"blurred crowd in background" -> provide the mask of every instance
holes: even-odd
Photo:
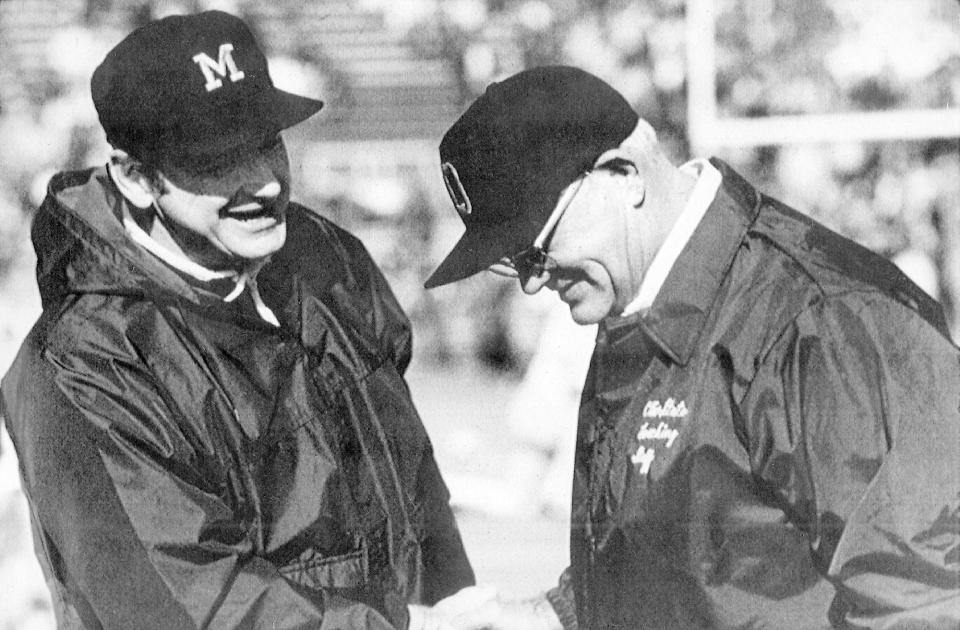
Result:
[[[0,108],[0,275],[24,250],[24,234],[52,172],[103,163],[108,151],[89,98],[88,77],[107,49],[141,21],[167,14],[219,7],[243,16],[258,30],[271,56],[275,80],[291,90],[322,97],[328,104],[311,128],[287,137],[298,173],[294,195],[360,234],[387,273],[416,324],[420,357],[439,362],[477,361],[519,373],[530,359],[545,309],[518,299],[517,287],[483,274],[467,285],[424,293],[422,281],[461,230],[438,180],[435,149],[442,131],[489,82],[536,64],[563,63],[580,66],[611,82],[657,128],[679,162],[691,157],[686,130],[685,1],[561,0],[323,0],[312,3],[223,1],[4,0],[0,5]],[[717,107],[722,116],[744,116],[957,107],[960,97],[960,4],[954,0],[879,1],[864,3],[847,0],[717,0]],[[836,143],[718,149],[718,154],[762,188],[874,250],[896,259],[920,285],[944,304],[954,332],[960,332],[960,163],[956,137],[916,141]],[[390,140],[409,162],[373,173],[362,171],[362,160],[390,161],[394,155],[377,151],[379,136]],[[330,166],[339,152],[359,156]],[[426,94],[411,102],[405,94],[417,88]],[[34,32],[24,33],[34,12]]]
[[[692,158],[687,128],[685,0],[272,0],[269,4],[251,0],[0,0],[0,374],[36,315],[39,304],[21,299],[31,280],[30,222],[53,172],[102,164],[110,153],[89,96],[89,75],[108,50],[139,23],[168,14],[220,8],[246,18],[271,57],[271,71],[279,87],[325,100],[325,110],[307,124],[285,133],[294,168],[294,197],[358,234],[382,267],[414,323],[415,365],[434,366],[448,375],[484,370],[517,385],[502,410],[502,432],[516,436],[531,456],[511,459],[511,465],[541,485],[543,509],[563,512],[568,485],[569,445],[581,372],[592,341],[592,331],[573,332],[554,299],[522,299],[516,284],[487,274],[427,293],[421,284],[462,232],[440,179],[436,149],[443,131],[490,82],[535,65],[558,63],[580,66],[614,85],[657,130],[678,163]],[[960,3],[955,0],[716,0],[716,100],[720,116],[762,116],[960,107]],[[944,306],[955,340],[960,338],[960,149],[957,137],[899,141],[827,143],[719,148],[717,154],[762,189],[866,246],[889,257]],[[546,430],[538,421],[569,415]],[[465,478],[479,498],[483,489],[471,476]],[[458,497],[457,474],[450,474],[452,491]],[[8,548],[26,542],[6,538]],[[555,331],[541,337],[545,324]]]

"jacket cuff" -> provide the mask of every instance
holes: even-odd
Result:
[[[547,600],[553,608],[562,625],[565,630],[578,630],[578,623],[573,588],[568,568],[561,576],[557,586],[547,591],[545,595]]]

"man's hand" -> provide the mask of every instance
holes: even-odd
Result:
[[[465,611],[450,620],[450,626],[456,630],[564,630],[560,620],[544,595],[524,600],[504,600],[497,596],[487,600],[471,610]]]
[[[452,619],[470,611],[485,606],[489,601],[494,600],[498,597],[496,589],[489,585],[478,585],[464,588],[439,602],[432,607],[419,605],[408,605],[410,616],[408,630],[454,630],[455,626],[450,623]]]

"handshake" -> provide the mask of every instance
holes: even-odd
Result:
[[[408,630],[562,630],[561,622],[544,595],[524,600],[503,600],[494,586],[479,585],[465,588],[431,606],[409,605],[410,619]]]

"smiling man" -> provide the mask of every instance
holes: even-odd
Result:
[[[450,622],[457,628],[652,630],[727,628],[903,628],[956,629],[960,621],[960,355],[949,339],[940,308],[892,264],[757,191],[722,161],[697,159],[677,168],[667,159],[653,131],[610,86],[588,73],[564,66],[524,71],[490,87],[450,128],[440,144],[441,173],[467,231],[427,282],[428,287],[452,282],[486,269],[517,278],[524,292],[554,291],[580,324],[600,323],[597,342],[581,402],[573,487],[570,566],[555,589],[528,601],[495,600]]]
[[[38,555],[51,588],[59,627],[126,630],[200,628],[421,628],[430,621],[425,603],[456,607],[458,591],[474,582],[431,448],[402,376],[410,358],[410,325],[368,253],[354,237],[290,200],[290,167],[280,132],[319,111],[322,102],[275,89],[265,58],[242,21],[225,13],[209,12],[154,21],[131,33],[108,54],[92,77],[93,100],[114,153],[105,167],[56,175],[32,231],[44,310],[3,381],[0,405],[20,460],[23,486],[30,503]]]

